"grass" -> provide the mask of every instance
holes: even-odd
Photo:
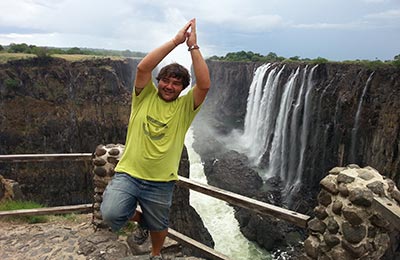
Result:
[[[28,209],[43,208],[43,205],[40,204],[32,201],[7,201],[0,203],[0,211],[19,210],[24,209]],[[15,216],[13,217],[8,217],[4,218],[4,220],[14,222],[22,222],[31,224],[38,223],[44,223],[48,221],[48,216]]]
[[[33,54],[19,53],[6,53],[0,52],[0,64],[5,63],[6,63],[11,60],[12,60],[26,59],[35,57],[37,56]]]
[[[67,214],[46,215],[32,216],[17,216],[1,218],[0,220],[4,220],[9,222],[26,223],[32,224],[39,223],[43,223],[57,221],[78,222],[81,216],[74,213],[69,213]],[[44,206],[38,203],[31,201],[6,201],[0,203],[0,211],[20,210],[25,209],[32,209],[43,208]]]
[[[124,58],[125,57],[111,56],[92,55],[72,54],[52,54],[51,57],[64,59],[71,62],[78,61],[89,60],[100,59],[109,58],[112,60],[123,60]],[[36,57],[38,56],[34,54],[18,53],[10,53],[0,52],[0,64],[3,64],[8,62],[9,61],[14,60],[27,59]]]
[[[74,54],[54,54],[50,56],[52,57],[64,59],[68,61],[78,61],[87,60],[100,59],[109,58],[112,60],[121,60],[125,59],[123,57],[111,56],[104,56],[92,55]]]
[[[137,224],[131,221],[128,221],[126,225],[120,230],[117,233],[118,235],[123,236],[127,236],[133,232],[137,227]]]

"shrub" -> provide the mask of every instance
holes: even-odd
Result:
[[[5,80],[4,83],[6,87],[10,89],[14,89],[18,87],[19,83],[19,81],[14,79],[9,78]]]

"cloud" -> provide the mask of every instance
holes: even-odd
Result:
[[[383,3],[388,0],[362,0],[362,2],[371,3]]]
[[[322,33],[335,34],[350,40],[356,35],[362,39],[360,44],[369,40],[378,42],[379,50],[386,49],[386,45],[381,46],[382,39],[390,38],[394,42],[398,42],[400,3],[396,0],[358,0],[354,1],[340,0],[331,1],[309,0],[300,1],[276,0],[202,0],[201,5],[196,5],[189,1],[163,0],[84,0],[0,0],[0,44],[6,45],[12,42],[59,47],[83,47],[141,51],[147,52],[173,37],[180,28],[191,18],[197,18],[197,30],[203,55],[223,55],[228,52],[244,49],[264,53],[280,48],[283,55],[293,44],[281,48],[285,42],[291,43],[320,38]],[[293,55],[304,51],[309,45],[303,45],[306,47],[293,46]],[[188,56],[183,47],[181,56]],[[378,31],[382,37],[373,37]],[[311,48],[310,53],[316,52],[315,48]]]
[[[361,25],[358,23],[315,23],[311,24],[298,24],[292,25],[293,28],[304,29],[339,29],[337,30],[341,29],[348,30],[357,28]]]
[[[389,10],[382,12],[365,15],[365,18],[370,19],[381,19],[383,20],[400,19],[400,9],[392,9],[394,10]]]

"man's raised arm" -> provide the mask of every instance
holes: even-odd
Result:
[[[187,40],[188,50],[190,52],[192,60],[194,72],[196,80],[196,84],[194,87],[194,103],[195,109],[202,104],[207,94],[211,84],[208,67],[203,57],[197,44],[196,25],[196,21],[197,20],[193,19],[190,21],[191,25],[191,32],[190,32]]]
[[[153,50],[144,57],[138,65],[134,85],[136,95],[139,95],[148,82],[151,80],[152,72],[161,61],[177,46],[185,41],[188,35],[188,30],[192,24],[190,20],[176,35],[173,39],[165,43],[159,47]]]

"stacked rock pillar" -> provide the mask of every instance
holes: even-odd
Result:
[[[322,189],[318,196],[318,206],[314,208],[315,217],[309,221],[308,226],[309,235],[303,244],[308,259],[382,259],[386,253],[399,245],[399,231],[395,229],[385,217],[385,213],[376,211],[373,205],[375,197],[383,197],[390,201],[390,205],[397,209],[400,205],[400,193],[392,180],[385,178],[374,169],[370,167],[361,168],[355,164],[347,167],[335,167],[329,173],[320,183]]]
[[[98,228],[108,227],[103,221],[100,210],[100,206],[102,201],[104,191],[109,182],[112,178],[115,173],[114,170],[115,167],[122,155],[124,150],[124,145],[120,144],[109,144],[105,145],[98,145],[95,151],[93,161],[93,171],[94,175],[93,179],[94,187],[94,195],[93,216],[92,223]]]

